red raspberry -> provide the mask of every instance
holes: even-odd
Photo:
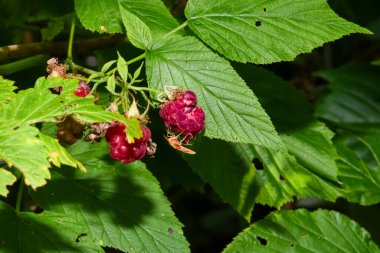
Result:
[[[178,96],[176,100],[165,103],[162,107],[160,111],[160,116],[163,120],[166,126],[176,132],[185,135],[184,140],[187,142],[194,137],[194,135],[201,133],[204,129],[205,123],[205,115],[201,107],[196,107],[196,96],[194,92],[190,91],[186,91]]]
[[[90,92],[90,88],[86,83],[85,81],[79,81],[77,88],[74,92],[75,95],[79,97],[86,97]]]
[[[193,91],[187,90],[189,91],[186,91],[182,94],[180,96],[177,100],[178,100],[182,101],[185,106],[195,106],[197,101],[197,99],[196,95]]]
[[[126,139],[125,125],[121,123],[113,123],[107,130],[106,135],[106,139],[110,146],[110,153],[109,153],[111,157],[124,163],[129,163],[137,160],[141,160],[146,154],[147,150],[147,141],[150,140],[151,134],[149,128],[145,126],[140,126],[144,136],[139,139],[136,139],[134,143],[128,143]]]

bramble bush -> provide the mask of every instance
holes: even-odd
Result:
[[[183,206],[177,209],[178,200],[189,192],[210,194],[209,186],[232,211],[201,218],[209,225],[214,222],[222,232],[229,229],[231,215],[239,215],[239,233],[233,229],[233,238],[222,247],[224,252],[380,252],[379,248],[366,230],[353,219],[325,204],[344,200],[364,207],[380,203],[380,70],[377,62],[343,63],[337,69],[328,63],[321,67],[311,67],[314,76],[303,82],[323,83],[312,90],[293,86],[274,73],[286,73],[279,62],[294,62],[301,65],[306,56],[296,57],[350,34],[360,34],[369,40],[374,39],[371,31],[340,17],[325,0],[191,0],[187,1],[75,0],[71,1],[14,1],[2,4],[4,36],[0,43],[19,44],[0,48],[0,136],[0,252],[187,252],[200,250],[192,242],[198,241],[189,221],[182,225]],[[262,219],[255,216],[254,206],[259,209],[270,208]],[[201,205],[193,199],[184,199],[191,205]],[[193,214],[193,222],[197,223],[200,218]],[[210,201],[219,202],[215,196]]]

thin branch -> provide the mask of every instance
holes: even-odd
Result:
[[[0,48],[0,61],[6,61],[15,60],[32,56],[38,54],[49,54],[53,56],[64,56],[67,52],[69,42],[65,41],[61,42],[51,42],[31,43],[5,46]],[[97,49],[107,48],[114,46],[118,42],[124,39],[124,35],[116,35],[83,40],[74,41],[73,46],[75,49],[76,54],[79,54],[91,52]]]

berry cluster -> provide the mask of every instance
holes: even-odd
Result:
[[[85,81],[79,81],[77,88],[74,92],[75,95],[79,97],[86,97],[90,92],[90,88],[86,83]]]
[[[137,160],[141,160],[147,153],[147,148],[149,151],[151,140],[151,132],[148,127],[144,126],[140,126],[143,133],[143,136],[139,139],[135,139],[135,143],[128,143],[126,139],[125,125],[121,123],[114,123],[108,127],[106,134],[106,139],[110,147],[110,151],[109,153],[111,157],[124,163],[130,163]]]
[[[197,98],[195,93],[191,91],[177,91],[173,101],[171,101],[164,103],[159,112],[160,116],[163,120],[166,126],[167,127],[175,132],[184,136],[183,140],[187,143],[197,134],[201,133],[204,129],[205,125],[205,115],[201,107],[196,107]]]

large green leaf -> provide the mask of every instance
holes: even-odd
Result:
[[[331,122],[342,125],[352,127],[361,127],[365,129],[371,126],[376,127],[380,127],[380,87],[379,83],[380,77],[380,67],[367,64],[359,65],[348,65],[335,70],[317,72],[316,75],[324,78],[328,80],[331,92],[322,102],[319,106],[316,115]]]
[[[165,85],[173,85],[196,92],[199,104],[205,112],[206,116],[206,130],[205,135],[208,137],[222,139],[227,141],[258,144],[273,149],[283,149],[283,145],[274,128],[269,118],[257,100],[253,93],[226,60],[217,55],[211,51],[199,41],[193,37],[178,37],[160,41],[154,44],[147,53],[146,57],[147,79],[150,86],[156,89],[163,89]]]
[[[307,126],[315,120],[312,114],[312,106],[301,94],[294,86],[280,78],[273,73],[261,67],[256,66],[252,64],[233,63],[235,68],[239,74],[247,83],[254,92],[261,104],[270,117],[277,130],[283,133]]]
[[[338,169],[335,161],[338,157],[338,156],[331,140],[333,134],[323,123],[315,121],[315,122],[302,128],[298,128],[281,135],[281,137],[291,155],[295,156],[298,162],[311,171],[316,174],[329,180],[337,181],[337,177]]]
[[[4,229],[0,229],[0,237],[1,247],[0,251],[3,253],[26,252],[81,252],[85,253],[96,252],[104,252],[101,248],[93,245],[84,245],[78,241],[86,237],[86,228],[65,215],[52,212],[45,211],[41,214],[26,212],[16,213],[13,208],[3,202],[0,202],[0,223]]]
[[[213,48],[229,58],[233,60],[263,64],[288,60],[292,60],[300,53],[310,52],[313,48],[318,47],[327,42],[333,41],[351,33],[363,33],[370,34],[371,32],[345,20],[336,15],[328,5],[326,0],[301,0],[297,1],[289,0],[239,0],[235,1],[225,0],[214,1],[204,0],[190,0],[186,8],[185,12],[190,28],[203,40]]]
[[[0,76],[0,108],[2,104],[8,101],[15,96],[14,90],[18,87],[14,86],[13,87],[14,82],[3,78],[4,77]]]
[[[152,40],[152,35],[150,30],[144,22],[135,15],[126,10],[127,9],[122,8],[121,11],[123,23],[126,28],[129,41],[135,46],[141,49],[146,49]]]
[[[293,197],[301,198],[312,197],[333,201],[342,195],[342,191],[341,187],[337,181],[327,180],[310,170],[304,167],[296,161],[295,157],[283,152],[274,152],[264,148],[256,146],[252,150],[255,158],[259,160],[263,166],[263,170],[259,170],[257,174],[260,180],[261,187],[256,200],[257,203],[265,204],[279,208],[280,207],[287,202],[293,201]]]
[[[379,130],[360,136],[355,136],[351,135],[342,137],[335,141],[340,159],[338,164],[339,168],[339,177],[347,191],[345,197],[350,201],[359,203],[363,205],[371,205],[380,202],[380,132]]]
[[[2,196],[6,197],[9,192],[9,191],[7,188],[8,185],[11,185],[16,182],[17,178],[10,172],[0,167],[0,196]]]
[[[66,149],[61,146],[58,141],[58,140],[51,137],[40,132],[39,135],[40,140],[42,140],[44,145],[48,152],[49,157],[49,161],[59,168],[62,164],[70,166],[76,168],[78,168],[83,171],[86,172],[86,170],[82,163],[76,160],[68,153]]]
[[[8,104],[0,109],[0,121],[13,121],[16,123],[15,126],[19,126],[29,124],[33,124],[38,122],[49,121],[55,121],[55,117],[64,114],[64,108],[58,95],[51,94],[47,89],[28,89],[19,92]]]
[[[241,252],[239,253],[264,252],[295,252],[299,253],[322,252],[346,253],[348,252],[373,253],[380,252],[379,247],[372,241],[369,233],[354,221],[343,215],[333,211],[319,210],[312,212],[302,209],[294,211],[285,211],[272,213],[263,220],[261,220],[238,235],[227,247],[222,253]]]
[[[145,23],[151,29],[153,36],[161,35],[175,28],[178,24],[164,5],[161,0],[146,0],[142,1],[130,0],[120,0],[116,1],[110,0],[75,0],[75,10],[81,22],[85,28],[93,31],[113,33],[122,33],[124,32],[122,16],[122,11],[123,9],[134,15]],[[125,16],[126,22],[127,22],[129,16]],[[138,27],[133,28],[138,30]]]
[[[247,145],[230,143],[225,142],[218,140],[211,140],[206,138],[202,138],[190,147],[198,153],[194,156],[186,155],[183,156],[193,170],[197,172],[204,181],[209,183],[220,196],[222,200],[228,203],[241,215],[250,223],[251,214],[255,203],[255,198],[260,188],[255,176],[256,172],[251,166],[253,156]],[[248,153],[246,152],[248,147]]]
[[[49,169],[50,165],[47,159],[48,157],[48,152],[41,140],[36,137],[38,133],[38,129],[30,126],[25,126],[17,129],[13,129],[8,127],[2,127],[0,133],[0,158],[7,162],[9,166],[14,166],[23,173],[25,183],[35,189],[40,186],[46,184],[46,179],[50,179],[50,174]]]
[[[140,161],[127,165],[117,162],[111,162],[105,159],[108,155],[108,148],[105,142],[94,144],[83,143],[79,142],[70,148],[71,154],[85,165],[88,170],[87,174],[71,172],[65,173],[61,170],[62,174],[54,173],[52,179],[48,185],[33,194],[35,200],[47,210],[66,213],[78,223],[83,224],[88,231],[85,241],[91,242],[96,245],[112,247],[129,252],[189,252],[188,246],[182,232],[181,225],[174,215],[169,203],[159,186],[157,181]]]

